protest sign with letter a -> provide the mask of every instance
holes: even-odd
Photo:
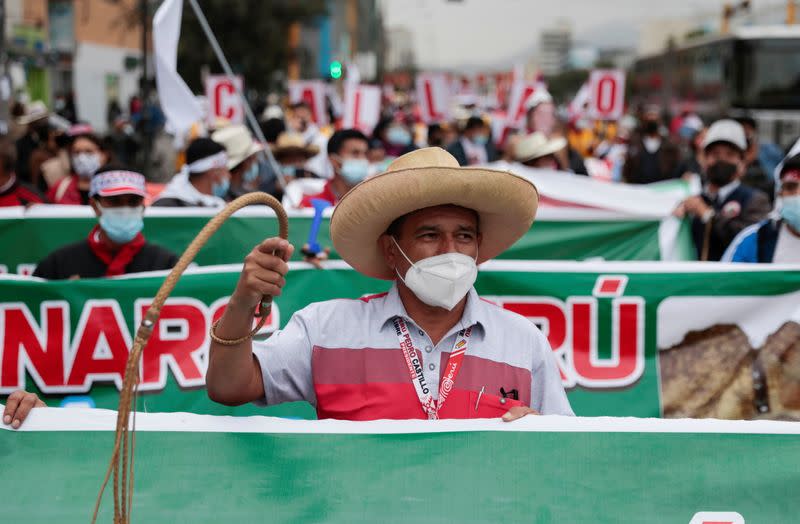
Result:
[[[305,102],[311,109],[313,121],[319,126],[324,126],[328,124],[328,116],[326,108],[326,84],[321,81],[290,81],[288,87],[290,104],[295,104],[301,102]]]

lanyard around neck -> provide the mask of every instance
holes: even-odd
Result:
[[[438,402],[432,398],[430,387],[425,379],[420,354],[415,347],[408,327],[404,319],[397,317],[392,321],[402,350],[412,383],[414,387],[423,410],[430,420],[438,419],[438,414],[453,387],[456,377],[460,369],[467,347],[472,328],[467,328],[458,332],[452,349],[440,380]]]

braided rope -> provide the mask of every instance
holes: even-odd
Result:
[[[162,284],[138,329],[126,365],[125,374],[120,396],[114,446],[107,471],[98,495],[92,518],[92,524],[96,522],[103,494],[113,472],[114,524],[129,524],[132,505],[134,440],[131,435],[135,433],[135,407],[138,391],[139,375],[138,371],[141,354],[149,339],[160,314],[162,308],[181,276],[207,241],[233,213],[244,207],[256,204],[266,205],[276,212],[279,225],[279,236],[284,239],[288,239],[288,217],[280,203],[273,197],[265,193],[257,192],[244,195],[231,202],[209,221],[187,248]],[[271,310],[272,297],[266,295],[262,300],[258,315],[260,319],[259,324],[249,336],[253,336],[263,324]],[[134,408],[132,424],[129,424],[132,407]]]

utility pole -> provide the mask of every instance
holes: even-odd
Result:
[[[140,83],[141,111],[141,119],[140,124],[142,132],[142,172],[146,179],[149,179],[152,139],[151,132],[149,124],[150,116],[147,110],[150,89],[148,73],[148,26],[149,22],[148,11],[148,0],[140,0],[141,34],[141,59],[142,73]]]
[[[11,83],[8,73],[8,64],[7,43],[5,31],[6,27],[6,4],[5,0],[0,0],[0,134],[7,134],[10,124]]]

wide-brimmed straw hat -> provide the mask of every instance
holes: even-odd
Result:
[[[231,170],[252,155],[263,150],[264,146],[254,141],[250,132],[244,125],[230,125],[214,132],[210,138],[216,142],[224,146],[228,156],[228,162],[227,167]]]
[[[319,152],[319,147],[312,144],[308,144],[300,133],[284,132],[279,135],[275,143],[271,148],[276,158],[292,155],[302,155],[307,159],[316,156]]]
[[[557,137],[549,140],[542,132],[536,132],[525,136],[518,141],[514,150],[514,158],[519,162],[525,162],[553,154],[563,149],[567,144],[567,140],[562,137]]]
[[[346,194],[336,206],[330,222],[330,231],[334,247],[343,260],[364,275],[385,280],[392,280],[396,274],[385,262],[378,240],[394,220],[409,213],[428,207],[451,204],[474,210],[479,214],[479,226],[482,236],[477,262],[481,263],[495,257],[510,247],[528,231],[534,220],[538,204],[538,193],[532,182],[507,171],[473,167],[460,167],[456,159],[441,148],[432,147],[417,150],[399,157],[390,164],[387,171],[361,182]]]
[[[19,125],[27,125],[49,117],[50,113],[45,103],[40,100],[35,100],[25,107],[25,113],[17,118],[16,120]]]

